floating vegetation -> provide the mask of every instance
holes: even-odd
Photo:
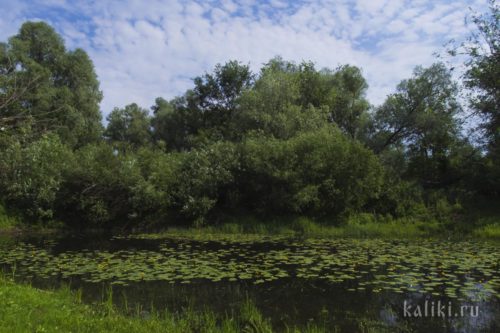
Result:
[[[0,248],[0,265],[11,267],[15,274],[23,277],[34,276],[41,278],[68,278],[77,277],[91,283],[108,282],[119,286],[142,281],[166,281],[172,283],[189,284],[204,281],[236,283],[243,281],[255,284],[263,284],[282,279],[322,280],[331,283],[348,283],[346,290],[356,292],[372,292],[389,291],[399,293],[414,292],[445,296],[458,299],[481,300],[500,296],[500,254],[498,243],[448,242],[427,240],[411,241],[394,241],[371,239],[362,240],[350,239],[292,239],[284,237],[266,238],[194,240],[180,237],[160,240],[156,249],[142,250],[93,251],[87,250],[54,253],[49,249],[26,243],[20,243]]]

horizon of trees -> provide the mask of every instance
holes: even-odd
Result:
[[[160,225],[175,222],[202,224],[216,221],[227,214],[254,214],[262,217],[300,215],[338,220],[355,213],[365,212],[383,216],[443,220],[460,215],[460,204],[479,196],[498,197],[500,193],[500,128],[499,6],[490,0],[490,12],[473,17],[479,33],[449,52],[468,54],[462,81],[467,90],[460,89],[446,66],[438,62],[428,67],[416,67],[411,77],[401,81],[380,106],[372,107],[366,97],[367,83],[360,69],[350,65],[319,69],[311,62],[293,63],[277,57],[264,64],[259,73],[252,73],[247,65],[234,61],[216,65],[213,71],[194,78],[192,89],[170,100],[158,97],[149,111],[134,103],[111,110],[104,128],[99,107],[102,96],[92,62],[83,49],[66,50],[63,39],[45,22],[25,22],[18,33],[0,46],[0,202],[33,220],[61,219],[71,225]],[[463,130],[464,108],[482,117],[478,128],[485,143],[482,147],[471,142]],[[468,98],[467,106],[460,103],[462,97]]]

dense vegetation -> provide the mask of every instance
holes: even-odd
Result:
[[[198,225],[215,223],[229,216],[249,215],[271,217],[304,216],[336,224],[356,214],[367,213],[382,219],[400,218],[445,223],[449,229],[467,221],[467,204],[485,198],[494,202],[500,194],[500,90],[499,8],[492,1],[491,12],[474,17],[479,34],[471,34],[471,40],[450,52],[467,54],[466,71],[462,78],[464,89],[453,79],[451,70],[440,62],[426,68],[417,67],[412,77],[402,81],[381,106],[372,106],[365,96],[368,86],[359,68],[348,65],[318,70],[310,61],[297,64],[278,57],[272,59],[257,73],[252,73],[247,65],[232,61],[216,66],[214,70],[194,79],[194,87],[172,100],[157,98],[150,112],[134,103],[111,111],[104,129],[98,109],[102,96],[92,62],[82,49],[67,50],[61,37],[46,23],[24,23],[19,33],[0,45],[0,201],[13,214],[21,214],[30,222],[58,220],[75,227],[165,227],[173,224]],[[483,140],[471,141],[462,124],[471,112],[481,119],[473,125]]]

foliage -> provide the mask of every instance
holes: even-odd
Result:
[[[102,128],[99,106],[102,96],[92,62],[84,51],[80,49],[66,51],[62,38],[48,24],[41,22],[26,22],[22,26],[18,34],[9,39],[9,42],[0,44],[0,119],[0,125],[7,128],[18,127],[24,120],[31,119],[32,123],[32,129],[38,137],[51,130],[56,132],[64,143],[73,146],[80,146],[90,142],[94,142],[100,138]]]
[[[282,139],[287,139],[303,131],[318,129],[326,123],[327,117],[326,110],[307,104],[302,107],[300,99],[300,89],[298,81],[293,69],[289,69],[293,64],[273,60],[264,68],[253,89],[247,91],[240,99],[240,106],[236,111],[232,124],[236,135],[241,137],[244,133],[255,132],[261,135]]]
[[[417,67],[412,77],[402,81],[381,106],[372,109],[366,98],[367,83],[360,68],[349,65],[319,69],[311,62],[293,63],[276,56],[253,75],[248,66],[235,61],[216,65],[213,71],[194,78],[192,89],[170,100],[159,97],[151,108],[152,114],[134,103],[112,110],[107,117],[107,130],[102,131],[99,103],[102,97],[92,63],[83,50],[66,50],[62,38],[46,23],[26,22],[18,33],[0,46],[0,200],[14,211],[22,211],[32,219],[47,221],[56,218],[78,227],[96,226],[125,228],[218,223],[227,214],[279,217],[329,218],[337,224],[364,213],[401,219],[436,221],[450,226],[464,221],[463,203],[479,194],[495,197],[498,193],[498,151],[495,136],[495,111],[498,11],[493,5],[491,15],[475,16],[474,21],[480,32],[465,49],[470,56],[465,82],[475,93],[471,105],[485,115],[485,127],[489,145],[487,151],[476,147],[463,134],[459,91],[448,69],[440,62],[427,68]],[[296,223],[297,230],[308,229],[307,222]],[[259,221],[252,221],[255,229],[266,229]],[[478,45],[489,46],[489,51],[483,53]],[[487,43],[478,44],[481,36]]]
[[[465,85],[474,91],[470,98],[471,106],[481,114],[484,118],[483,128],[485,129],[487,137],[492,148],[499,142],[500,138],[500,7],[495,0],[489,0],[489,12],[482,14],[476,14],[472,16],[472,21],[476,27],[475,31],[471,33],[467,41],[461,45],[460,51],[469,57],[465,64],[467,69],[465,75]],[[455,54],[457,50],[451,52]]]
[[[496,0],[489,0],[488,11],[483,13],[472,13],[471,19],[473,26],[467,39],[448,51],[453,56],[465,56],[465,71],[462,76],[464,85],[467,90],[464,95],[468,100],[472,115],[478,116],[473,126],[476,133],[480,133],[479,140],[484,144],[482,148],[487,152],[486,156],[475,165],[470,176],[473,180],[473,186],[468,187],[479,193],[498,197],[500,192],[500,81],[500,7]]]
[[[108,124],[104,136],[112,142],[119,142],[128,143],[137,146],[145,146],[151,141],[150,122],[148,111],[140,108],[137,104],[133,103],[122,109],[116,108],[106,117]]]
[[[213,73],[194,78],[194,88],[187,91],[183,96],[175,98],[169,102],[161,98],[156,99],[156,104],[153,108],[154,114],[152,122],[153,124],[155,137],[164,141],[168,147],[179,150],[189,148],[199,142],[203,143],[207,141],[225,139],[232,135],[229,123],[235,111],[238,97],[252,85],[253,76],[248,67],[236,61],[230,61],[223,65],[216,65]]]
[[[134,185],[142,178],[136,155],[119,153],[106,143],[96,145],[88,145],[76,151],[74,166],[65,174],[65,181],[58,195],[58,210],[61,218],[69,223],[92,222],[101,224],[109,222],[119,222],[124,223],[135,214],[134,208],[131,204],[132,193]]]
[[[490,224],[492,225],[487,225],[482,227],[475,230],[474,229],[473,235],[477,237],[486,238],[493,238],[500,239],[500,224]]]
[[[289,140],[254,138],[249,139],[242,145],[242,170],[239,188],[244,190],[243,201],[255,209],[269,213],[292,213],[320,215],[335,214],[361,209],[370,198],[376,198],[380,190],[381,182],[381,166],[374,155],[360,144],[343,136],[339,130],[331,127],[312,132],[304,132]]]
[[[0,202],[0,230],[7,230],[21,224],[21,223],[20,219],[15,216],[12,215],[7,212],[4,206]]]
[[[228,204],[234,199],[230,197],[235,193],[230,189],[234,187],[234,170],[238,168],[239,162],[235,146],[231,143],[220,142],[185,153],[181,158],[181,164],[180,169],[177,175],[178,182],[174,194],[175,205],[183,216],[195,221],[198,224],[203,224],[208,213],[213,209],[216,204],[220,206],[227,202]]]
[[[64,175],[72,165],[72,154],[68,147],[62,144],[58,136],[54,134],[47,134],[23,147],[20,142],[15,141],[9,146],[2,150],[2,157],[0,161],[0,192],[6,203],[21,209],[27,216],[37,219],[49,218],[53,217],[54,209],[57,195],[64,181]]]
[[[399,150],[403,155],[406,166],[400,165],[400,173],[407,178],[417,180],[423,187],[441,187],[446,186],[456,181],[453,168],[452,157],[465,142],[460,141],[457,115],[460,111],[460,106],[457,99],[457,89],[451,78],[450,72],[441,64],[435,64],[428,68],[417,68],[412,79],[402,81],[398,86],[398,92],[389,96],[382,106],[377,109],[374,117],[376,131],[373,137],[372,145],[377,152],[382,152],[386,150]]]

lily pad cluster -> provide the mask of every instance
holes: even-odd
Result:
[[[498,243],[478,243],[470,241],[448,242],[427,240],[405,241],[338,239],[333,240],[319,239],[286,239],[281,237],[261,239],[212,239],[208,241],[181,238],[160,240],[157,250],[139,250],[99,251],[86,250],[52,253],[50,248],[43,248],[25,243],[0,248],[0,264],[9,267],[22,277],[56,278],[67,278],[77,277],[92,283],[106,282],[124,285],[132,282],[153,281],[188,284],[203,280],[215,282],[233,282],[244,281],[255,284],[263,284],[282,279],[326,280],[331,283],[344,283],[347,290],[362,292],[374,292],[388,291],[400,293],[414,292],[445,296],[452,298],[474,300],[500,297],[500,255]]]

